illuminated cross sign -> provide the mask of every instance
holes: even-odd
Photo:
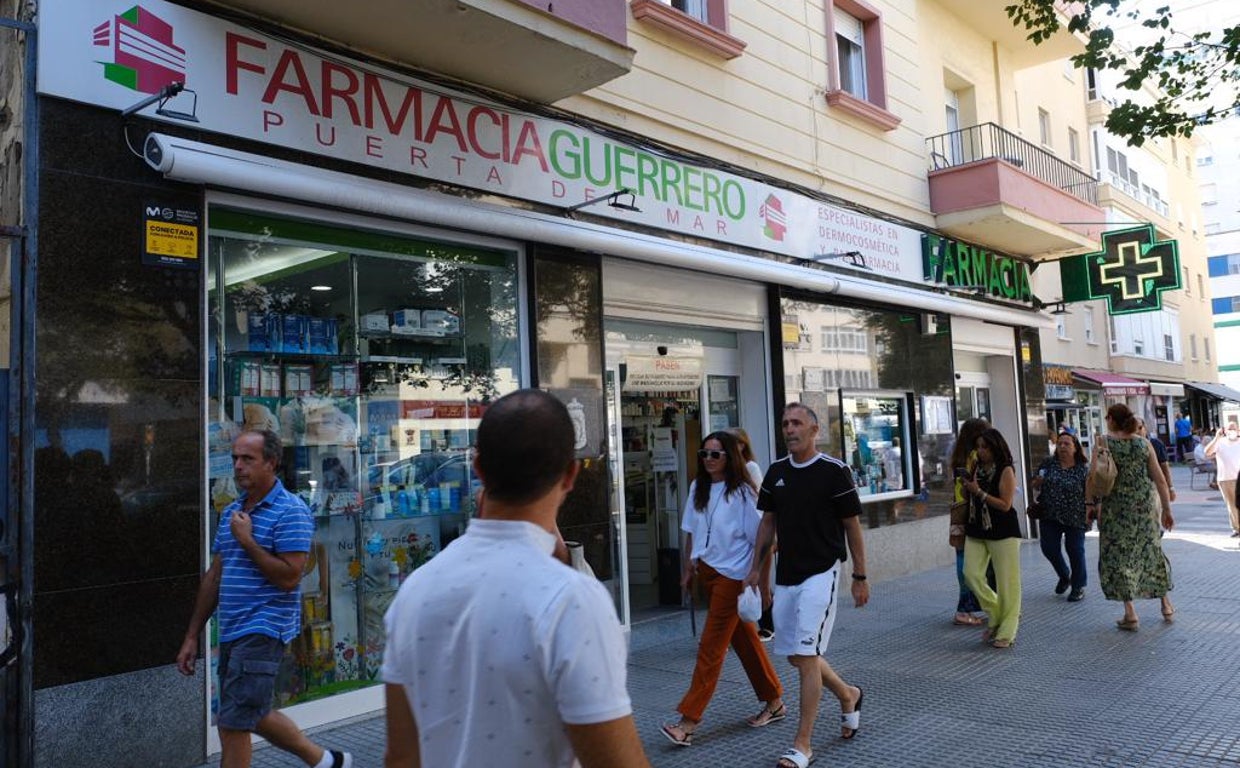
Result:
[[[1103,251],[1063,259],[1060,263],[1063,300],[1069,302],[1106,298],[1109,314],[1116,315],[1161,310],[1161,292],[1181,288],[1177,241],[1156,241],[1153,225],[1147,225],[1103,233]]]

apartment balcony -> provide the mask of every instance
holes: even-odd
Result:
[[[552,3],[533,0],[372,0],[344,5],[300,0],[217,0],[222,5],[389,60],[438,73],[540,103],[550,103],[583,92],[624,75],[631,69],[634,52],[627,44],[627,0],[574,0]]]
[[[993,41],[1009,53],[1011,65],[1017,70],[1069,57],[1086,51],[1084,40],[1067,31],[1066,17],[1060,13],[1061,29],[1040,44],[1035,45],[1027,39],[1029,32],[1022,26],[1016,26],[1003,9],[1010,3],[1002,2],[979,2],[975,0],[937,0],[937,4],[955,15],[963,26],[970,29],[984,38]]]
[[[1105,209],[1118,209],[1134,221],[1150,221],[1160,230],[1164,237],[1175,237],[1170,216],[1169,204],[1147,187],[1140,187],[1129,180],[1109,170],[1100,171],[1099,204]]]
[[[1090,174],[992,123],[985,123],[927,139],[931,167],[928,173],[931,211],[935,214],[937,228],[951,235],[1015,255],[1030,256],[1098,246],[1104,217],[1098,202],[1098,183]]]

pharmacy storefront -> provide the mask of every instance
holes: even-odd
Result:
[[[208,635],[200,675],[185,679],[170,663],[183,635],[218,513],[236,496],[229,463],[229,442],[243,427],[273,428],[285,441],[282,481],[310,505],[318,530],[302,586],[302,628],[278,674],[280,705],[303,727],[331,722],[381,708],[382,614],[406,577],[465,532],[479,485],[469,466],[474,431],[489,401],[520,386],[541,386],[562,399],[573,418],[583,472],[558,521],[566,538],[577,540],[628,626],[679,603],[665,586],[680,546],[675,523],[695,467],[696,446],[712,430],[745,428],[762,464],[780,454],[775,416],[786,401],[810,401],[823,417],[822,449],[851,463],[871,526],[923,542],[938,534],[949,488],[944,462],[958,416],[953,337],[963,338],[1005,410],[1017,411],[1021,389],[1016,329],[1040,325],[1010,268],[926,238],[926,233],[642,146],[577,122],[536,115],[169,3],[51,0],[42,4],[40,35],[40,278],[35,435],[34,738],[39,764],[68,766],[98,750],[95,736],[156,712],[159,721],[126,747],[145,764],[194,765],[215,750],[213,646]],[[945,258],[995,287],[984,300],[956,295],[925,271]]]

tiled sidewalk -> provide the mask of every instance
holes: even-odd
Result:
[[[980,644],[978,630],[953,626],[955,573],[949,567],[874,585],[871,604],[863,609],[845,608],[836,626],[829,658],[845,678],[867,689],[861,731],[852,743],[838,740],[836,702],[824,700],[815,737],[818,765],[870,767],[985,768],[1032,766],[1180,766],[1234,768],[1240,761],[1240,731],[1233,727],[1240,704],[1240,665],[1234,660],[1240,640],[1240,552],[1229,535],[1225,509],[1215,491],[1189,491],[1188,468],[1175,468],[1177,531],[1166,538],[1165,549],[1174,567],[1176,622],[1163,624],[1156,601],[1140,602],[1141,630],[1133,634],[1115,630],[1121,607],[1104,599],[1096,585],[1097,535],[1087,540],[1091,582],[1085,601],[1072,605],[1051,593],[1056,579],[1034,541],[1023,547],[1023,621],[1015,649],[1000,652]],[[795,732],[795,675],[784,659],[775,661],[794,709],[787,720],[756,731],[743,723],[758,707],[738,663],[732,655],[693,747],[675,748],[657,732],[689,685],[696,647],[684,616],[636,629],[630,661],[630,684],[637,724],[653,766],[772,766]],[[383,720],[378,717],[321,730],[315,737],[323,743],[353,751],[359,768],[382,766]],[[300,762],[266,747],[255,752],[254,766],[292,768]]]

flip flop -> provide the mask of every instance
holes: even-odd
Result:
[[[841,738],[848,740],[854,738],[860,727],[860,713],[864,698],[864,691],[858,685],[859,694],[853,712],[841,713],[841,726],[848,731],[841,734]]]
[[[1120,619],[1116,621],[1117,627],[1122,630],[1133,632],[1137,632],[1139,625],[1139,619]]]
[[[790,765],[794,768],[806,768],[816,760],[816,755],[812,753],[808,756],[794,748],[790,748],[781,755],[777,764],[777,768],[786,768]]]
[[[963,615],[956,615],[953,619],[953,624],[959,626],[979,626],[986,623],[986,619],[979,617],[965,614]]]
[[[674,744],[678,746],[690,746],[692,742],[694,731],[686,730],[682,725],[671,723],[661,725],[661,731],[666,738]],[[678,738],[672,730],[674,728],[679,729],[683,735],[683,738]]]
[[[779,707],[773,710],[766,706],[757,715],[747,718],[747,723],[750,727],[757,728],[764,727],[774,722],[782,720],[786,718],[786,705],[782,703]]]

